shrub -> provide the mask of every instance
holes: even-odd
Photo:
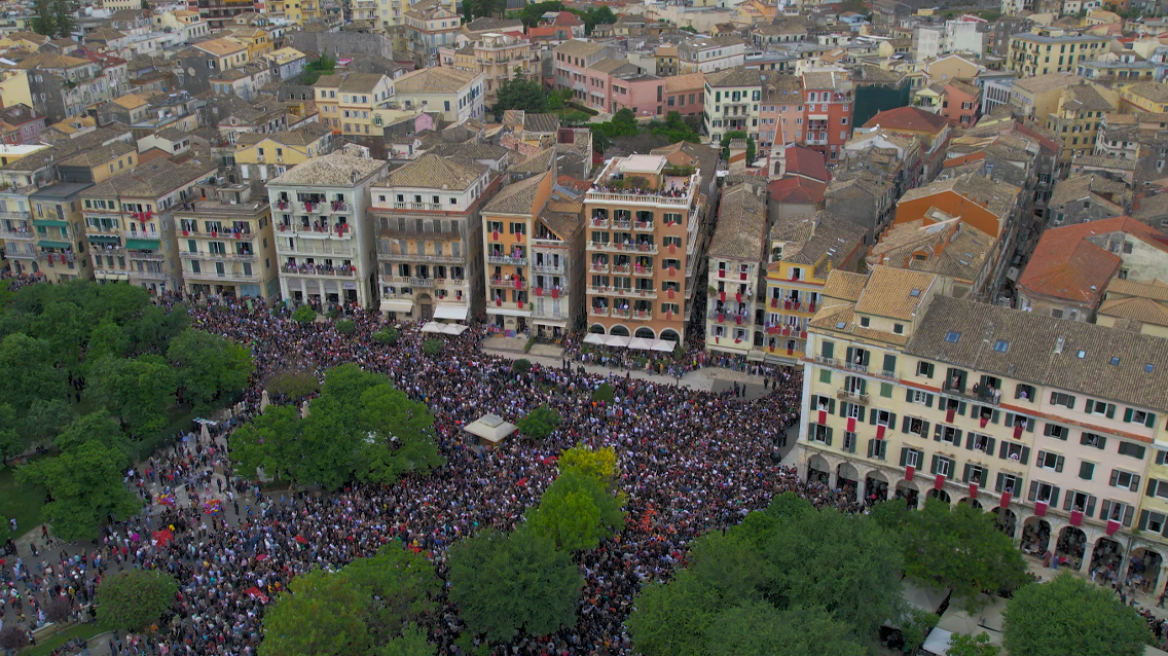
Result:
[[[13,653],[23,648],[29,644],[28,633],[19,625],[14,621],[5,624],[4,628],[0,632],[0,649],[4,649],[8,652]]]
[[[542,440],[548,437],[556,427],[562,422],[562,418],[557,411],[542,404],[517,421],[517,428],[520,434],[530,439]]]
[[[438,339],[428,339],[423,342],[423,352],[428,356],[434,357],[442,351],[444,345],[442,341]]]
[[[614,394],[611,387],[608,383],[603,383],[592,393],[592,400],[598,402],[602,401],[608,403],[614,402]]]
[[[346,319],[336,322],[336,329],[343,334],[353,334],[356,330],[356,325],[353,320]]]
[[[531,369],[532,365],[530,361],[526,359],[518,359],[513,362],[511,368],[512,373],[519,374],[525,373]]]
[[[339,310],[335,308],[332,308],[327,311],[326,315],[329,320],[334,320],[340,315]]]
[[[313,322],[316,318],[317,314],[315,310],[308,305],[301,305],[292,313],[292,319],[298,323],[305,324]]]
[[[387,327],[373,335],[373,339],[378,343],[391,346],[397,343],[400,336],[399,330],[392,326],[387,326]]]
[[[320,390],[320,384],[315,375],[305,372],[281,372],[268,381],[266,387],[270,394],[285,396],[298,402]]]

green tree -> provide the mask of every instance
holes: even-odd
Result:
[[[607,383],[603,383],[591,394],[592,401],[601,402],[612,403],[615,397],[611,386]]]
[[[15,475],[18,483],[45,488],[53,500],[42,507],[42,514],[53,527],[54,534],[68,541],[95,537],[102,522],[110,515],[120,520],[137,511],[140,505],[139,501],[124,485],[121,467],[125,460],[125,454],[91,439],[71,450],[54,457],[37,460],[18,468]]]
[[[344,319],[336,322],[336,330],[340,333],[349,335],[355,333],[356,329],[356,323],[352,320]]]
[[[1015,592],[1004,613],[1004,649],[1012,656],[1064,656],[1069,653],[1078,656],[1139,656],[1153,640],[1146,623],[1134,609],[1121,603],[1112,592],[1069,574],[1064,573],[1048,583],[1026,585]]]
[[[912,518],[905,499],[897,499],[893,498],[877,504],[871,510],[870,517],[880,525],[887,530],[898,533],[907,525]]]
[[[977,610],[982,591],[996,592],[1015,589],[1029,580],[1026,565],[1019,551],[1008,537],[994,526],[994,516],[965,504],[959,504],[950,508],[949,504],[930,500],[921,512],[913,513],[903,536],[905,559],[905,574],[931,586],[952,589],[953,596],[969,610]]]
[[[149,305],[143,309],[140,316],[130,326],[130,336],[133,346],[133,353],[165,355],[171,341],[189,327],[189,318],[185,306],[177,305],[169,311],[157,306]]]
[[[776,605],[783,609],[822,607],[852,629],[858,641],[871,641],[886,619],[901,617],[903,556],[897,539],[863,515],[845,515],[828,510],[793,518],[780,523],[765,552],[769,567],[766,591],[770,600],[782,600]]]
[[[86,389],[87,396],[99,407],[105,407],[112,415],[120,420],[124,429],[134,436],[142,437],[154,434],[166,426],[168,408],[174,405],[178,384],[178,374],[161,355],[144,355],[134,359],[118,359],[107,357],[89,366],[89,384]]]
[[[137,632],[145,630],[156,622],[170,608],[179,586],[174,578],[167,574],[156,570],[129,569],[104,577],[96,591],[96,616],[99,624],[104,630]]]
[[[22,431],[18,430],[18,421],[15,409],[9,404],[2,404],[0,408],[0,463],[6,465],[9,458],[22,454],[28,448],[29,444]]]
[[[81,309],[77,304],[69,302],[51,303],[32,323],[33,335],[43,341],[49,357],[68,371],[77,372],[80,366],[83,351],[91,330],[89,324],[85,323]]]
[[[52,359],[51,350],[47,343],[22,334],[14,334],[6,337],[0,344],[0,398],[11,405],[19,412],[28,409],[35,400],[65,399],[69,396],[64,371],[55,367]]]
[[[636,598],[634,608],[625,623],[636,651],[645,656],[705,656],[708,633],[718,615],[724,610],[714,592],[704,585],[688,570],[681,570],[669,584],[651,583],[640,590]]]
[[[122,358],[130,351],[131,345],[130,336],[111,318],[107,318],[101,320],[92,330],[89,335],[87,357],[87,364],[98,361],[105,357]]]
[[[300,442],[302,454],[298,469],[297,480],[304,483],[316,483],[330,491],[338,489],[351,478],[358,464],[358,450],[366,438],[359,434],[355,417],[351,409],[345,407],[337,398],[326,395],[311,401],[309,417],[304,423]]]
[[[184,397],[198,406],[207,407],[217,400],[234,395],[244,389],[254,369],[251,356],[247,349],[223,337],[188,328],[172,340],[167,355],[178,371],[178,381]]]
[[[363,619],[368,606],[367,593],[359,586],[351,585],[343,574],[330,574],[318,569],[295,577],[290,584],[289,591],[277,596],[274,603],[264,613],[264,637],[258,649],[259,656],[350,656],[366,654],[374,644]]]
[[[562,627],[574,625],[576,618],[576,606],[584,580],[580,572],[566,552],[556,550],[553,542],[530,531],[519,531],[508,536],[493,530],[485,530],[471,538],[454,544],[449,551],[449,597],[458,607],[460,616],[474,633],[485,634],[490,641],[507,641],[521,631],[538,636],[546,635]]]
[[[73,405],[65,399],[56,399],[48,400],[36,399],[32,404],[23,418],[20,422],[20,429],[27,443],[34,444],[55,437],[69,425],[77,417],[77,413]]]
[[[61,431],[56,437],[54,443],[57,448],[63,452],[73,452],[86,443],[95,442],[108,449],[122,453],[124,458],[119,462],[119,467],[127,464],[128,445],[117,421],[104,410],[98,410],[78,417]]]
[[[557,426],[562,422],[562,418],[557,411],[545,405],[540,405],[516,422],[517,430],[524,436],[534,440],[543,440],[550,436]]]
[[[426,633],[411,623],[402,633],[402,635],[392,639],[385,643],[375,652],[375,656],[433,656],[437,653],[435,647],[427,642]]]
[[[358,459],[357,476],[360,481],[384,485],[395,483],[403,474],[413,471],[427,472],[446,463],[433,438],[434,417],[424,404],[410,399],[403,391],[396,389],[388,382],[364,391],[358,406],[359,434],[364,435]]]
[[[512,362],[511,369],[512,373],[521,374],[528,372],[532,367],[532,363],[526,359],[520,358]]]
[[[388,326],[380,331],[373,334],[373,339],[380,344],[391,346],[396,344],[400,335],[398,330],[392,326]]]
[[[765,511],[767,515],[776,519],[803,519],[814,515],[817,511],[811,503],[793,492],[786,492],[773,498]]]
[[[0,545],[6,544],[12,535],[9,520],[6,516],[0,514]]]
[[[383,642],[399,632],[404,623],[415,621],[422,615],[434,610],[442,585],[433,565],[423,556],[405,549],[400,540],[382,547],[373,557],[355,559],[343,569],[343,574],[351,584],[361,587],[366,594],[368,606],[365,615],[365,621],[375,642]]]
[[[301,324],[306,324],[315,321],[318,313],[310,306],[305,304],[298,307],[291,315],[292,320]]]
[[[985,632],[981,632],[976,637],[971,635],[956,633],[952,635],[949,647],[946,652],[947,656],[998,656],[1001,650],[998,646],[990,644],[990,636]]]
[[[290,372],[286,371],[276,375],[268,381],[265,387],[270,394],[287,397],[293,401],[298,402],[320,391],[320,383],[314,374],[307,372]]]
[[[233,468],[237,475],[250,480],[256,479],[259,471],[278,481],[301,481],[300,474],[302,455],[301,439],[305,422],[301,418],[299,410],[293,406],[270,405],[265,411],[231,433],[229,440]]]
[[[504,80],[497,90],[497,100],[490,110],[496,114],[501,114],[506,110],[522,110],[533,113],[544,113],[547,109],[547,93],[539,82],[520,77]]]
[[[34,11],[36,15],[30,23],[31,29],[36,33],[51,37],[54,35],[56,27],[51,5],[49,0],[35,0],[34,5]]]
[[[380,385],[393,385],[387,376],[367,371],[352,362],[338,367],[331,368],[325,372],[325,380],[321,395],[337,401],[344,406],[351,408],[355,412],[362,396],[365,392]]]
[[[748,165],[755,160],[756,152],[756,145],[754,139],[748,136],[746,132],[740,131],[731,131],[724,135],[721,141],[722,153],[723,159],[729,160],[730,156],[730,144],[733,139],[744,139],[747,141],[746,154],[746,162]]]
[[[63,38],[67,37],[73,32],[75,25],[74,11],[72,6],[65,0],[54,0],[52,7],[55,31],[59,38]]]
[[[557,0],[550,0],[548,1],[535,3],[524,6],[518,13],[518,18],[522,21],[525,28],[528,28],[537,25],[544,14],[548,12],[556,12],[564,10],[564,4]]]
[[[753,601],[729,609],[720,614],[707,632],[707,653],[711,656],[866,656],[867,650],[850,635],[849,628],[836,620],[827,612],[817,609],[804,609],[781,611],[764,601]]]
[[[611,447],[606,447],[595,450],[583,445],[578,445],[562,452],[557,464],[561,472],[573,469],[606,485],[611,485],[615,478],[616,464],[615,448]]]
[[[436,339],[426,339],[423,343],[423,351],[427,356],[434,357],[438,355],[443,350],[444,344],[442,340]]]
[[[530,530],[555,542],[558,548],[573,551],[596,548],[602,538],[610,536],[624,527],[625,516],[621,507],[624,502],[623,494],[613,495],[600,481],[575,469],[567,469],[562,472],[543,493],[539,505],[527,511],[527,525]]]
[[[935,613],[929,612],[913,607],[909,607],[901,618],[900,627],[905,649],[907,653],[912,653],[922,645],[938,622],[940,618]]]

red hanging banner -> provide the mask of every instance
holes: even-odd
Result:
[[[940,490],[943,488],[946,478],[944,475],[937,475],[934,481],[934,486],[933,486],[935,490]]]

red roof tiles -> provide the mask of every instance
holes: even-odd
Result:
[[[945,117],[911,106],[907,106],[880,112],[863,125],[864,128],[881,127],[894,130],[903,130],[936,133],[940,132],[949,123]]]

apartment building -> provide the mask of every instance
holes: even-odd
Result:
[[[481,118],[485,112],[485,74],[446,68],[429,68],[413,71],[393,81],[392,91],[398,107],[440,113],[444,121],[459,123],[471,118]],[[373,124],[378,127],[376,118]]]
[[[377,248],[380,309],[392,319],[410,319],[466,321],[483,315],[483,246],[481,208],[496,191],[502,180],[490,167],[470,159],[426,154],[385,176],[371,187],[370,224],[377,233]],[[519,268],[526,267],[526,254],[521,259],[515,250],[497,258],[515,257]]]
[[[530,38],[519,32],[488,32],[477,35],[473,42],[440,48],[439,53],[442,66],[484,75],[484,88],[487,95],[494,96],[503,82],[522,76],[531,79],[539,79],[540,59]]]
[[[705,110],[704,129],[713,144],[720,143],[724,135],[730,132],[742,132],[758,141],[759,135],[759,117],[762,94],[762,78],[761,71],[741,68],[721,70],[706,75],[704,106]]]
[[[607,161],[596,179],[596,184],[586,192],[584,203],[588,224],[587,254],[590,271],[587,294],[589,332],[630,338],[655,339],[683,343],[694,290],[688,284],[700,268],[703,197],[699,190],[702,176],[710,173],[693,165],[681,166],[671,163],[666,154],[633,155]]]
[[[581,195],[556,184],[556,169],[554,165],[545,173],[504,187],[482,210],[483,246],[487,262],[485,282],[486,312],[488,319],[501,332],[515,334],[528,330],[533,334],[555,337],[572,328],[582,315],[584,300],[583,285],[586,266],[584,251],[583,199]]]
[[[403,13],[404,34],[407,47],[414,55],[415,63],[421,67],[431,67],[439,65],[438,51],[441,47],[453,45],[459,33],[461,22],[456,6],[452,3],[446,6],[439,0],[424,0],[407,6]]]
[[[900,108],[879,112],[855,132],[859,135],[873,131],[882,131],[887,134],[918,139],[921,144],[921,157],[923,164],[918,184],[927,184],[936,178],[943,166],[952,130],[945,118],[916,107],[900,107]]]
[[[698,38],[683,42],[677,46],[678,60],[678,70],[679,74],[698,73],[710,73],[732,69],[743,66],[745,62],[746,42],[735,36],[715,36]]]
[[[55,54],[37,52],[20,60],[15,67],[27,72],[25,79],[31,98],[32,106],[38,113],[46,115],[51,123],[73,117],[86,116],[89,110],[114,96],[113,88],[100,65],[86,59]],[[10,84],[17,85],[18,80],[13,79]]]
[[[1097,135],[1105,113],[1116,109],[1116,102],[1108,99],[1108,95],[1115,96],[1090,84],[1079,84],[1064,88],[1055,110],[1047,116],[1046,127],[1062,141],[1060,156],[1062,162],[1069,163],[1072,159],[1093,153],[1097,143]]]
[[[829,161],[837,160],[842,149],[852,135],[853,129],[852,117],[854,109],[854,86],[848,73],[834,70],[823,72],[806,72],[802,74],[804,99],[806,104],[804,134],[802,141],[797,137],[800,130],[796,130],[796,141],[824,154]]]
[[[341,151],[309,159],[268,182],[268,194],[275,227],[276,254],[279,260],[280,293],[282,298],[310,304],[319,309],[344,304],[372,308],[377,297],[377,279],[373,229],[366,217],[370,186],[384,174],[388,162],[356,156]]]
[[[863,257],[866,230],[852,221],[826,211],[818,211],[809,214],[780,218],[771,229],[768,246],[765,300],[765,341],[761,348],[765,361],[795,365],[805,356],[808,325],[821,304],[824,287],[832,271],[854,271]]]
[[[179,250],[182,265],[183,291],[188,294],[233,299],[237,302],[252,299],[268,302],[278,297],[280,292],[279,269],[269,199],[255,192],[250,184],[202,185],[193,189],[196,194],[174,210],[173,217],[177,225]]]
[[[287,170],[312,158],[333,152],[341,144],[341,138],[322,123],[311,123],[296,130],[268,134],[256,133],[242,133],[238,135],[232,157],[242,179],[266,181],[284,174]]]
[[[768,224],[765,186],[740,183],[725,190],[719,208],[718,224],[708,251],[706,327],[706,348],[710,351],[743,356],[762,347],[764,331],[759,310],[765,301],[762,295],[765,277],[764,254]]]
[[[880,500],[897,497],[919,505],[922,496],[948,503],[960,502],[995,514],[999,527],[1028,553],[1042,554],[1048,549],[1069,559],[1070,566],[1087,574],[1109,557],[1125,579],[1133,558],[1147,559],[1155,565],[1144,574],[1158,578],[1165,548],[1165,500],[1159,493],[1164,457],[1154,446],[1164,437],[1168,348],[1156,337],[947,297],[941,279],[928,274],[878,267],[867,277],[837,272],[828,281],[824,306],[811,323],[809,347],[815,356],[805,358],[804,409],[796,457],[800,472],[862,497]]]
[[[1168,93],[1163,82],[1140,82],[1140,83],[1124,86],[1120,92],[1120,102],[1124,111],[1131,113],[1168,113]]]
[[[323,75],[313,85],[321,123],[346,136],[382,135],[378,111],[387,108],[395,93],[393,81],[383,74],[369,73],[351,73],[342,75]]]
[[[1011,36],[1005,67],[1023,77],[1030,77],[1059,72],[1076,72],[1080,62],[1096,60],[1105,53],[1109,51],[1111,40],[1109,36],[1077,35],[1049,36],[1031,33],[1022,33]]]
[[[99,282],[128,281],[155,293],[178,290],[183,286],[173,210],[193,197],[193,187],[215,175],[218,167],[206,156],[186,159],[182,164],[160,158],[136,167],[132,175],[119,175],[85,189],[80,195],[81,208],[95,276]]]
[[[86,182],[58,182],[33,191],[28,197],[33,209],[33,228],[35,232],[36,260],[34,270],[43,275],[46,281],[56,283],[80,279],[93,280],[93,269],[87,255],[88,245],[80,208],[79,194],[93,184]]]

